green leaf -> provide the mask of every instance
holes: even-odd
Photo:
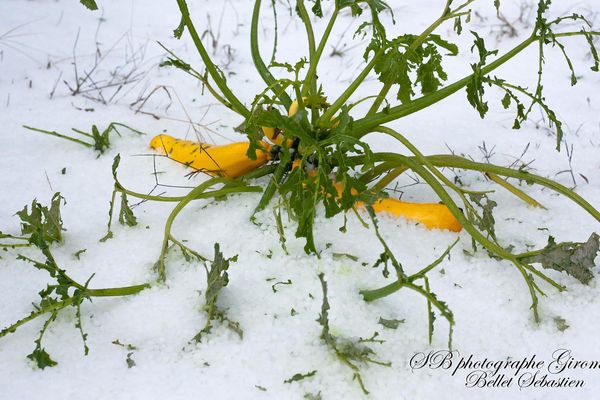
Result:
[[[378,323],[386,328],[396,330],[400,324],[405,322],[405,319],[400,320],[396,319],[385,319],[381,317],[380,316]]]
[[[313,370],[307,373],[298,373],[294,374],[290,379],[284,380],[284,383],[290,383],[298,381],[314,376],[317,372],[317,370]]]
[[[479,112],[481,118],[484,118],[489,109],[487,102],[484,101],[483,96],[485,92],[484,85],[487,81],[481,70],[486,63],[487,57],[497,54],[498,50],[488,51],[486,48],[484,40],[476,32],[471,31],[475,38],[474,43],[471,49],[472,53],[476,48],[480,59],[478,63],[471,65],[473,72],[473,76],[466,88],[468,102]]]
[[[179,59],[172,58],[168,57],[167,60],[159,64],[159,68],[160,67],[172,66],[184,71],[187,72],[191,70],[191,65]]]
[[[491,200],[484,194],[469,194],[469,198],[477,205],[481,208],[483,214],[479,215],[474,213],[468,212],[467,215],[471,222],[481,230],[487,233],[489,237],[496,239],[495,230],[495,219],[493,215],[493,210],[497,205],[496,201]],[[482,201],[485,200],[485,203]]]
[[[593,62],[593,64],[591,68],[592,71],[597,72],[600,70],[600,58],[598,54],[598,52],[593,40],[593,36],[588,32],[584,30],[586,29],[582,29],[582,32],[584,32],[584,35],[589,46],[590,52]]]
[[[182,17],[178,26],[174,29],[173,33],[175,38],[180,39],[182,36],[186,25],[185,22],[184,18]]]
[[[194,336],[193,340],[197,342],[201,341],[203,336],[210,333],[212,328],[212,321],[215,320],[225,323],[228,328],[233,331],[243,340],[243,331],[239,323],[229,319],[225,311],[218,307],[217,302],[220,292],[229,282],[229,277],[227,271],[231,262],[237,261],[237,256],[225,259],[218,243],[215,243],[214,248],[215,253],[214,258],[207,270],[207,287],[205,291],[205,303],[203,308],[207,315],[207,320],[203,329]]]
[[[60,210],[61,202],[65,201],[58,191],[52,196],[50,208],[42,205],[34,199],[31,204],[30,211],[27,206],[15,214],[21,219],[21,233],[24,235],[29,235],[29,242],[40,248],[47,246],[49,244],[62,241],[62,231],[64,231]]]
[[[58,364],[57,362],[51,359],[50,355],[46,352],[44,348],[36,347],[32,353],[26,356],[31,360],[34,361],[37,367],[41,369],[48,367],[52,367]]]
[[[80,0],[80,3],[90,10],[96,10],[98,9],[97,2],[96,4],[95,0]]]
[[[311,0],[314,1],[314,4],[311,9],[314,14],[319,17],[323,17],[322,7],[321,2],[321,0]]]
[[[320,390],[317,394],[311,393],[305,393],[303,397],[304,399],[309,400],[322,400],[322,396]]]
[[[119,215],[119,223],[122,225],[126,225],[131,227],[137,225],[137,219],[135,216],[128,203],[127,197],[126,193],[122,193],[121,198],[121,205]]]

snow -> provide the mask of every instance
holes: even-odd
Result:
[[[367,305],[358,290],[386,285],[380,269],[370,269],[382,249],[374,233],[350,215],[346,234],[339,232],[343,219],[318,217],[314,227],[321,258],[304,254],[302,241],[294,238],[294,225],[285,220],[288,256],[281,249],[271,207],[258,215],[258,226],[248,220],[260,194],[232,195],[227,202],[197,201],[185,209],[176,221],[173,234],[201,253],[210,256],[217,241],[226,256],[240,255],[230,269],[230,281],[218,302],[244,330],[244,340],[220,324],[199,345],[189,342],[203,326],[206,316],[202,311],[205,271],[198,263],[187,263],[177,251],[167,257],[167,283],[125,298],[97,298],[81,307],[90,353],[85,357],[72,310],[63,312],[45,335],[43,345],[59,365],[40,371],[27,359],[43,320],[35,320],[0,340],[0,399],[62,399],[81,395],[94,399],[182,398],[257,399],[302,398],[305,393],[321,394],[324,399],[364,398],[348,367],[342,364],[320,339],[321,289],[317,273],[323,272],[329,285],[330,321],[334,335],[369,338],[376,330],[385,343],[372,345],[380,360],[393,362],[390,368],[375,365],[361,366],[361,374],[372,399],[496,399],[513,398],[534,399],[589,398],[600,389],[597,370],[573,370],[563,375],[586,380],[584,388],[466,388],[464,371],[410,369],[409,361],[415,353],[447,349],[447,322],[438,316],[432,345],[428,345],[426,307],[423,298],[406,290]],[[45,204],[57,190],[68,200],[63,212],[65,243],[54,248],[55,257],[75,280],[84,281],[94,273],[91,288],[133,285],[156,279],[151,269],[159,254],[165,220],[172,204],[146,203],[134,208],[139,224],[132,228],[113,225],[114,238],[102,244],[97,241],[105,234],[108,204],[113,184],[111,172],[112,157],[121,153],[120,179],[126,188],[144,193],[154,186],[153,159],[147,146],[152,135],[162,132],[219,143],[244,139],[232,129],[242,121],[206,95],[201,97],[198,84],[179,70],[158,67],[165,54],[158,41],[198,67],[200,61],[187,35],[179,42],[170,35],[179,22],[176,2],[100,1],[101,11],[89,12],[76,1],[16,0],[0,2],[0,132],[4,145],[0,165],[0,230],[18,234],[18,219],[13,214],[34,198]],[[510,263],[493,260],[481,252],[470,258],[463,251],[472,248],[465,232],[451,254],[430,277],[432,289],[455,312],[454,347],[462,355],[499,360],[532,356],[549,361],[554,350],[566,347],[578,360],[600,360],[600,293],[595,280],[587,287],[568,276],[551,271],[546,273],[569,290],[561,294],[540,282],[547,296],[540,299],[541,324],[533,322],[528,291],[518,271]],[[520,132],[511,130],[513,114],[502,109],[498,93],[488,89],[490,116],[482,121],[461,92],[423,112],[389,124],[408,136],[426,155],[452,151],[482,160],[481,145],[494,150],[493,162],[505,165],[520,157],[541,174],[572,187],[568,155],[554,151],[556,139],[530,121]],[[571,163],[579,195],[600,207],[599,75],[591,73],[583,38],[565,40],[581,81],[571,89],[568,70],[558,48],[547,50],[545,97],[565,123],[566,142],[574,147]],[[548,228],[558,241],[585,241],[591,232],[598,231],[598,222],[571,202],[538,187],[523,188],[550,209],[552,213],[528,207],[500,188],[495,191],[497,229],[504,244],[544,246]],[[190,1],[191,11],[200,33],[209,25],[218,40],[214,55],[228,75],[228,81],[247,105],[263,87],[252,65],[248,42],[251,2],[233,0],[222,2]],[[435,260],[457,238],[455,233],[427,230],[408,221],[381,217],[379,230],[409,274]],[[48,280],[47,274],[15,259],[16,250],[0,254],[0,327],[5,327],[28,314]],[[350,49],[355,22],[346,14],[337,23],[331,42],[349,45],[344,57],[330,57],[328,46],[319,76],[331,100],[339,94],[363,62],[360,47]],[[123,137],[113,137],[111,150],[97,159],[90,149],[23,129],[22,124],[69,134],[71,128],[90,130],[93,123],[102,129],[115,120],[149,133],[145,137],[123,130]],[[110,78],[110,71],[131,72],[138,80],[123,87],[107,105],[81,95],[72,96],[64,82],[76,83],[74,60],[80,76],[94,67],[96,46],[104,58],[92,77],[99,81]],[[419,32],[439,14],[441,3],[429,0],[396,6],[397,32]],[[280,11],[278,60],[295,62],[303,50],[304,30],[297,20]],[[536,80],[534,45],[497,71],[498,76],[532,87]],[[456,37],[447,23],[439,31],[461,44],[462,54],[450,62],[450,81],[470,72],[469,33]],[[156,159],[161,183],[193,186],[203,178],[186,179],[183,167],[163,159]],[[423,185],[403,187],[404,200],[437,201],[434,193]],[[270,55],[272,14],[265,8],[260,42],[265,56]],[[520,37],[496,40],[493,31],[486,36],[489,44],[506,51],[527,36],[527,28],[521,28]],[[398,143],[372,135],[369,139],[373,150],[404,151]],[[484,35],[495,22],[490,1],[480,4],[487,21],[473,21]],[[476,174],[464,173],[460,178],[477,190],[492,186]],[[406,320],[394,331],[376,324],[380,317]],[[116,340],[134,345],[132,369],[126,363],[128,350],[111,343]],[[295,374],[316,370],[316,375],[298,382],[283,383]],[[582,13],[598,11],[593,0],[578,1]],[[370,79],[359,96],[376,93],[380,84]],[[563,317],[570,328],[559,332],[553,318]],[[518,4],[505,3],[505,14],[518,15]],[[333,256],[345,252],[359,257],[359,262]],[[140,109],[140,98],[159,88]],[[272,288],[273,283],[290,279],[292,284]],[[568,11],[565,5],[555,4],[556,14]],[[117,89],[107,88],[102,93],[109,99]],[[315,29],[321,33],[327,21],[318,21]],[[39,258],[35,250],[22,250],[23,254]],[[186,191],[171,188],[168,192],[178,196]],[[86,248],[79,261],[72,254]],[[199,125],[194,133],[187,118]]]

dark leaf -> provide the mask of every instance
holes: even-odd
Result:
[[[547,246],[536,254],[534,255],[522,258],[522,261],[529,263],[539,263],[545,268],[552,269],[566,273],[572,276],[584,284],[588,284],[593,277],[592,269],[595,267],[594,261],[600,249],[600,236],[594,232],[585,243],[562,242],[557,244],[552,236],[549,237]]]
[[[32,353],[26,357],[35,362],[37,367],[41,369],[48,367],[52,367],[58,364],[57,362],[51,359],[50,355],[46,352],[44,348],[36,347]]]

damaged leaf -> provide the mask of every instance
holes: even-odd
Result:
[[[584,284],[588,284],[593,277],[592,269],[595,265],[594,260],[598,254],[600,247],[600,236],[594,232],[585,243],[563,242],[557,244],[551,235],[548,239],[548,243],[546,247],[535,252],[527,253],[521,260],[527,263],[540,263],[544,268],[551,269],[566,273],[572,276]]]

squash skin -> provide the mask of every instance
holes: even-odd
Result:
[[[256,160],[250,159],[246,154],[250,145],[250,142],[238,142],[225,145],[214,146],[209,144],[177,139],[168,135],[161,134],[154,137],[150,143],[150,147],[166,155],[170,158],[185,165],[213,176],[218,176],[232,178],[236,178],[254,170],[269,161],[270,157],[268,151],[256,150]],[[270,145],[265,142],[259,142],[265,149],[270,150]]]

